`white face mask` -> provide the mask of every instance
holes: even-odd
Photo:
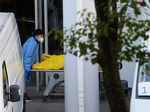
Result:
[[[42,43],[44,42],[44,38],[42,38],[38,39],[39,42]]]

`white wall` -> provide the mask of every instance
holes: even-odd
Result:
[[[137,62],[124,62],[122,63],[123,67],[120,71],[120,76],[121,80],[127,80],[128,81],[128,85],[131,89],[133,85],[134,74],[135,70],[136,65],[135,67],[136,63]]]
[[[66,54],[65,57],[64,69],[65,77],[65,112],[99,112],[99,92],[98,85],[99,87],[98,73],[98,69],[97,65],[93,65],[89,62],[86,62],[81,58],[76,57],[70,54]],[[95,12],[94,4],[94,0],[63,0],[63,19],[64,27],[66,28],[70,28],[71,25],[77,22],[78,18],[79,19],[77,15],[77,11],[87,8],[89,11],[94,12]]]

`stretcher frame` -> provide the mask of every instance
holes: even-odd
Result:
[[[40,88],[39,90],[39,83],[40,81],[39,76],[39,72],[44,72],[46,75],[46,88],[44,89],[43,96],[48,96],[49,93],[51,93],[56,84],[57,84],[64,81],[64,70],[46,70],[32,69],[31,72],[36,72],[36,89],[39,93]]]
[[[46,88],[44,89],[43,96],[48,96],[48,94],[50,94],[53,90],[56,84],[61,83],[59,82],[64,82],[64,70],[44,70],[36,69],[32,69],[31,72],[36,72],[36,89],[39,93],[39,83],[40,81],[39,76],[39,72],[44,72],[46,75],[46,80],[45,78],[46,82]],[[100,86],[99,85],[101,92],[103,93],[102,91],[104,91],[103,88],[104,88],[103,86],[103,82],[102,73],[104,72],[100,71],[99,72],[99,78],[100,84],[99,82]],[[57,77],[55,74],[55,73],[59,75]]]

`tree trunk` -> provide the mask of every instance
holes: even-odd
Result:
[[[104,86],[107,98],[108,98],[108,100],[110,107],[111,112],[128,112],[129,110],[129,108],[128,108],[124,92],[123,93],[123,89],[121,83],[119,74],[117,61],[115,57],[116,56],[115,51],[116,53],[116,47],[115,43],[111,40],[107,39],[104,39],[101,41],[103,53],[102,56],[104,65],[103,63],[103,65],[104,77],[103,75],[104,79]]]
[[[97,30],[98,36],[98,40],[99,46],[101,51],[100,52],[102,56],[102,63],[100,63],[101,61],[99,60],[99,64],[102,65],[104,78],[104,86],[107,98],[108,98],[108,100],[111,112],[129,112],[129,109],[126,102],[125,94],[123,91],[122,85],[120,80],[119,69],[117,60],[118,48],[118,37],[117,33],[118,27],[117,25],[118,21],[118,17],[114,17],[117,12],[116,0],[112,0],[112,4],[110,6],[109,2],[108,4],[109,0],[95,0],[97,16],[98,24]],[[101,28],[101,24],[106,25],[108,25],[108,27],[104,30]],[[112,16],[108,14],[113,14],[111,20],[108,19]],[[105,33],[101,32],[103,31],[105,31]],[[109,17],[107,16],[109,15]],[[107,31],[107,35],[106,33]]]

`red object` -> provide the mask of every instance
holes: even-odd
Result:
[[[142,3],[140,1],[136,1],[136,5],[137,3],[138,5]]]

